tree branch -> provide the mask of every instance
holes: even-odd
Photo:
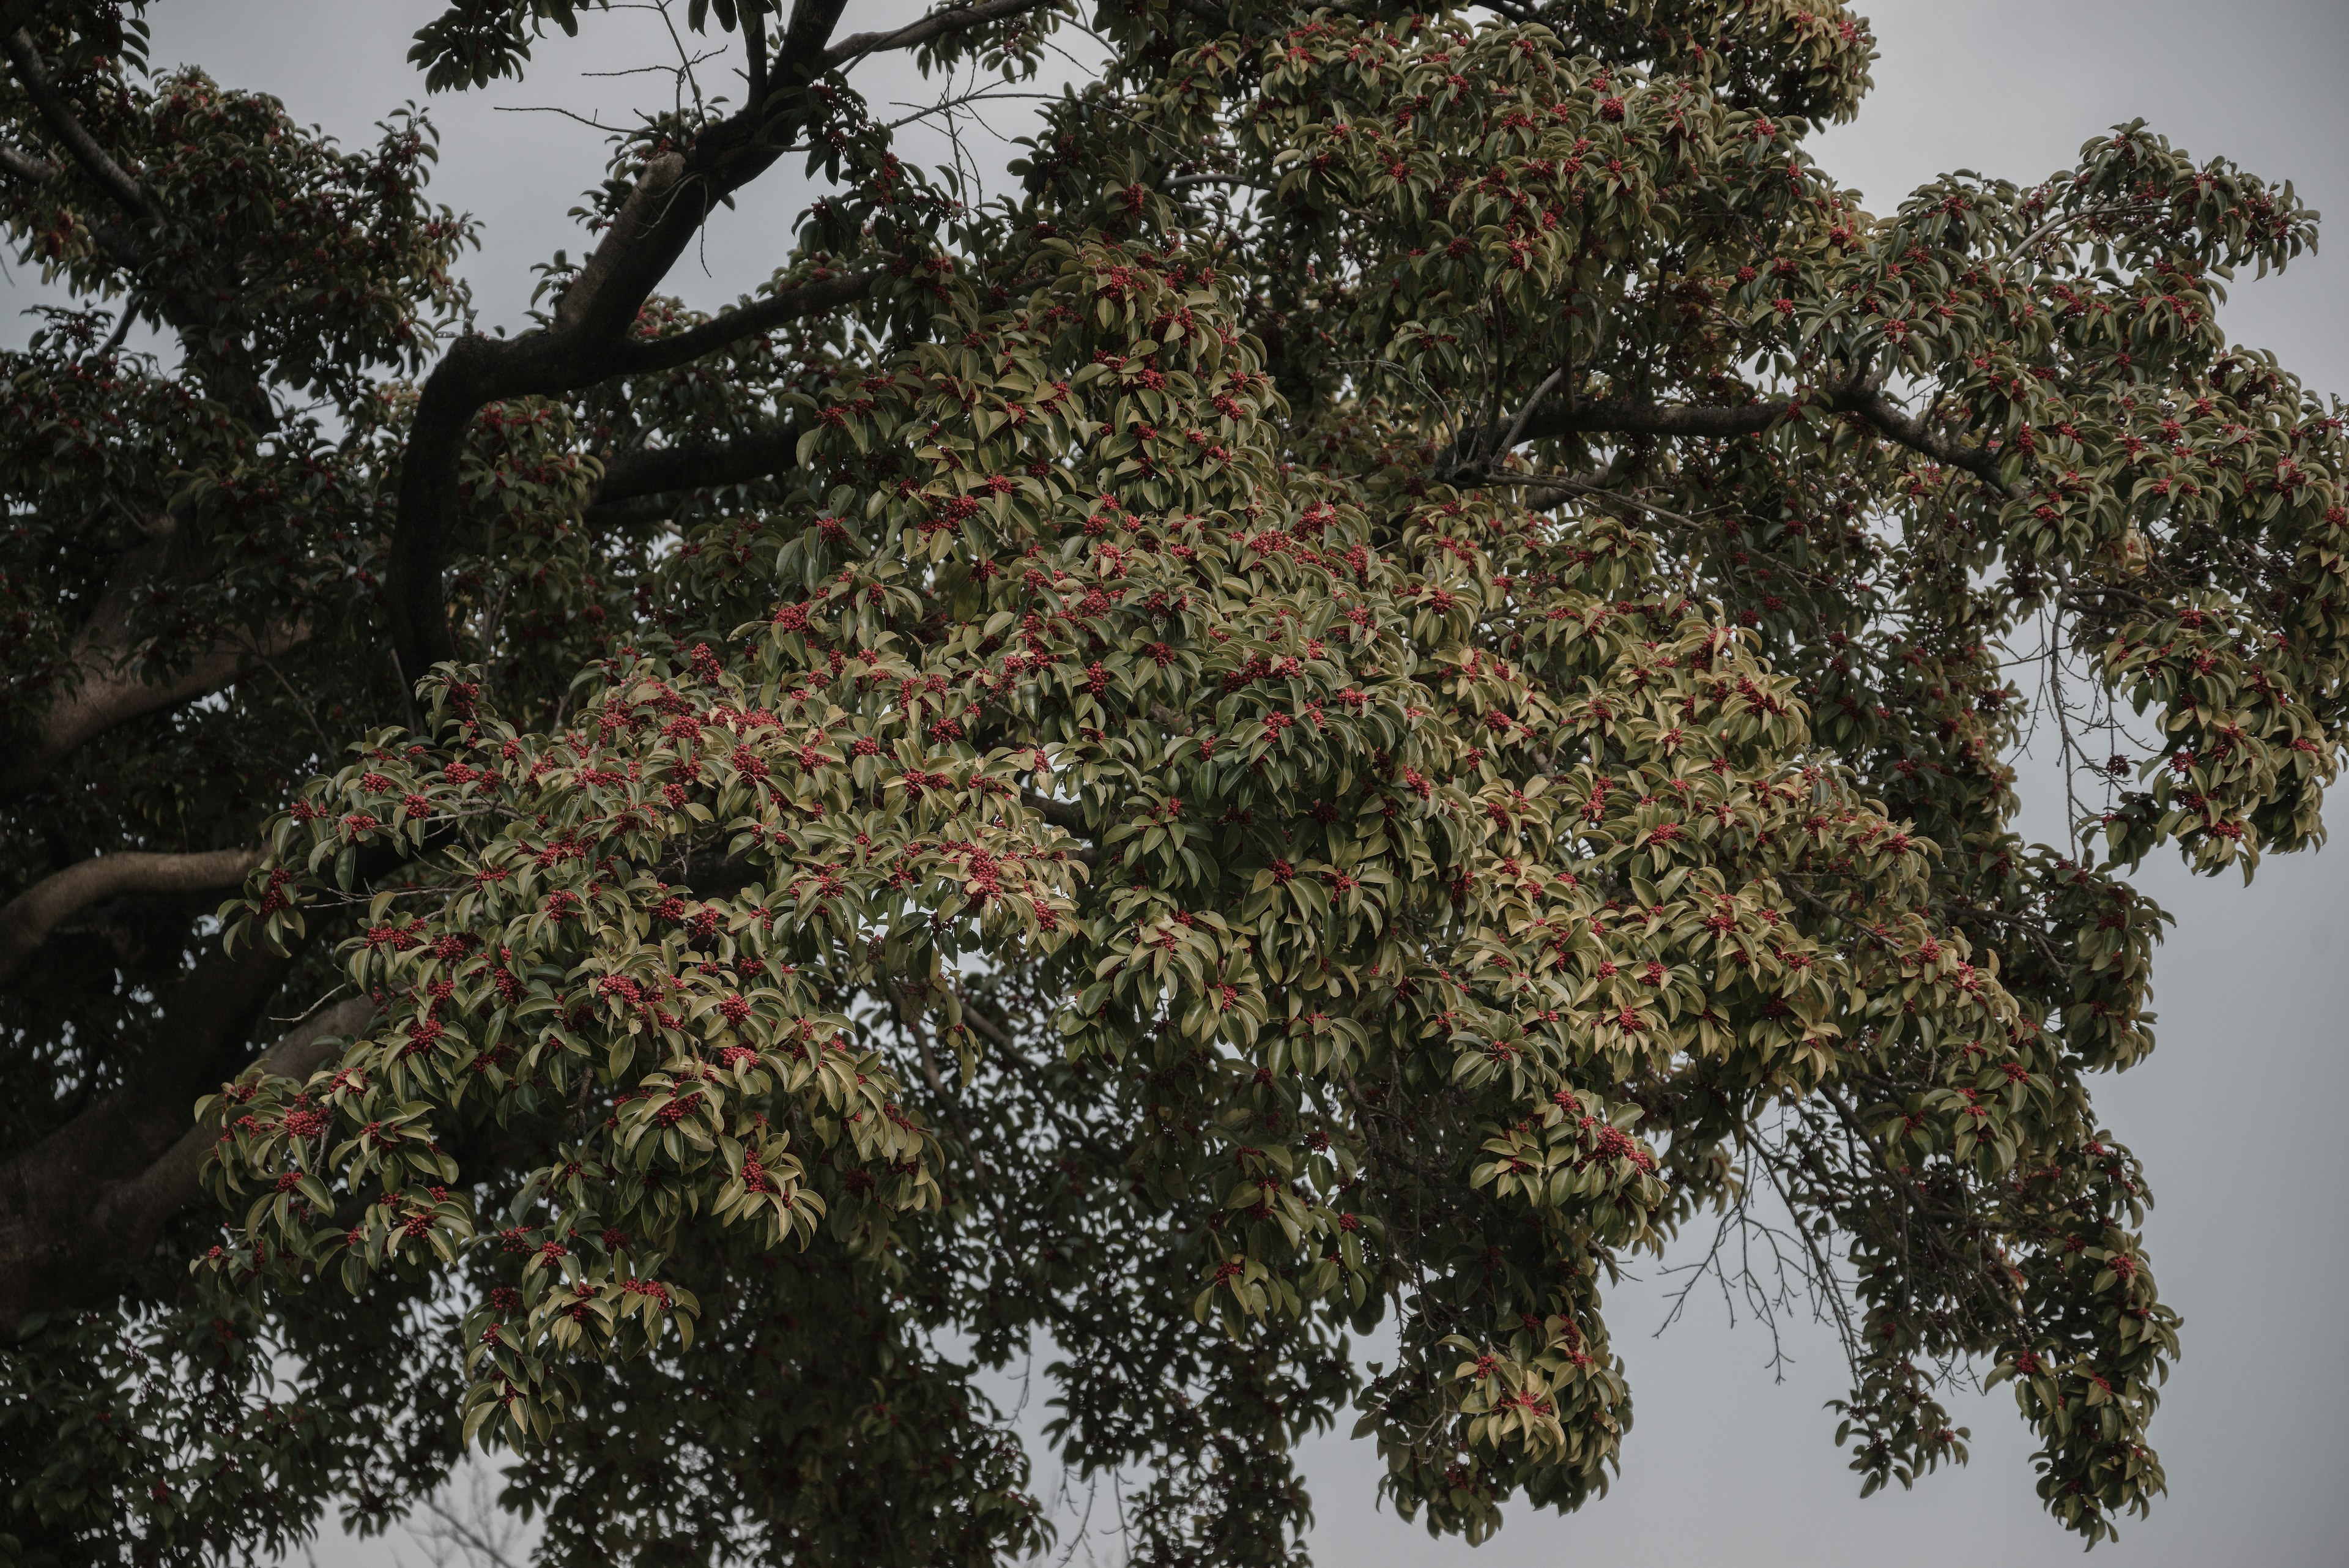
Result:
[[[110,156],[83,127],[62,95],[51,82],[29,30],[20,26],[0,37],[0,50],[6,54],[26,93],[49,130],[73,160],[126,213],[151,228],[161,225],[163,213],[145,188]]]
[[[1537,440],[1571,434],[1648,434],[1671,437],[1726,438],[1765,431],[1785,414],[1784,404],[1753,404],[1731,406],[1636,404],[1618,400],[1572,407],[1542,407],[1535,409],[1518,427],[1518,440]]]
[[[100,1231],[160,1229],[162,1220],[202,1197],[199,1176],[204,1158],[220,1137],[219,1126],[200,1124],[189,1127],[167,1150],[139,1174],[106,1194],[91,1210],[91,1226]],[[331,1060],[344,1042],[362,1032],[377,1009],[372,998],[352,997],[326,1008],[292,1028],[245,1070],[304,1081]]]
[[[650,159],[597,246],[564,290],[547,327],[511,340],[468,336],[454,343],[424,383],[404,458],[386,582],[388,619],[400,666],[411,679],[457,655],[442,585],[449,541],[460,510],[460,468],[462,445],[476,411],[488,401],[523,395],[560,395],[590,386],[634,364],[647,368],[686,362],[675,350],[629,343],[627,336],[642,306],[719,201],[771,167],[790,137],[775,133],[813,112],[806,87],[823,69],[823,49],[845,0],[801,0],[773,64],[769,99],[709,128],[689,149]],[[779,296],[754,318],[764,328],[835,303],[826,288],[811,286]],[[715,339],[678,336],[706,346]]]
[[[667,339],[640,344],[627,337],[642,306],[719,202],[765,171],[779,159],[793,127],[819,111],[808,86],[826,71],[876,50],[902,48],[1042,5],[1051,0],[990,0],[940,12],[887,34],[862,35],[828,47],[846,0],[798,0],[771,66],[765,99],[707,129],[689,148],[652,159],[587,261],[564,289],[547,327],[513,339],[459,338],[424,382],[404,458],[386,579],[387,611],[400,667],[411,680],[457,654],[444,597],[445,556],[460,509],[460,464],[463,442],[478,409],[494,400],[524,395],[563,396],[617,374],[674,367],[731,340],[858,298],[873,286],[870,273],[812,282]]]
[[[1878,388],[1867,387],[1852,392],[1845,400],[1851,412],[1856,412],[1883,434],[1945,465],[1969,473],[1996,493],[2010,499],[2019,499],[2023,493],[2020,486],[2008,483],[2001,473],[1997,456],[1982,448],[1962,446],[1933,432],[1920,421],[1899,409]]]
[[[265,1004],[282,984],[293,961],[255,942],[229,956],[215,947],[167,995],[150,1048],[127,1082],[0,1165],[0,1334],[9,1334],[26,1315],[102,1299],[121,1267],[150,1252],[171,1215],[193,1195],[192,1185],[174,1185],[166,1170],[142,1199],[134,1189],[189,1131],[191,1105],[204,1086],[231,1075],[251,1060],[250,1037]]]
[[[1171,191],[1208,184],[1224,184],[1256,190],[1268,190],[1271,188],[1257,181],[1239,174],[1214,172],[1202,172],[1170,176],[1158,183],[1161,190]]]
[[[0,142],[0,172],[36,184],[46,184],[60,177],[62,171],[57,166],[6,144]]]
[[[1057,0],[976,0],[972,4],[946,7],[894,31],[854,35],[827,50],[823,59],[825,70],[838,69],[873,53],[914,47],[945,35],[1009,16],[1046,7]]]
[[[749,105],[754,113],[762,110],[768,91],[767,47],[764,11],[755,3],[741,14],[748,58],[746,83]]]
[[[1577,476],[1561,474],[1518,474],[1500,473],[1490,476],[1487,483],[1495,486],[1519,486],[1529,490],[1548,491],[1605,502],[1619,503],[1692,529],[1700,525],[1693,519],[1629,493],[1613,490],[1599,483]]]
[[[31,788],[81,746],[124,723],[219,690],[238,679],[251,659],[280,652],[307,639],[307,627],[285,628],[257,641],[220,647],[198,654],[183,671],[152,681],[128,668],[128,659],[119,650],[103,646],[88,646],[78,662],[80,679],[43,713],[37,732],[21,739],[0,766],[0,798]]]
[[[607,376],[647,374],[681,366],[730,344],[864,297],[884,275],[876,270],[809,280],[724,313],[682,332],[653,339],[630,338],[614,347],[607,358]]]
[[[589,501],[591,514],[635,498],[749,483],[794,467],[798,441],[805,432],[801,425],[787,423],[728,442],[711,442],[634,450],[605,459],[604,476]]]
[[[1514,418],[1502,439],[1498,451],[1505,452],[1516,445],[1532,414],[1566,377],[1568,367],[1561,366],[1554,369],[1537,388]]]
[[[125,894],[170,895],[234,888],[264,857],[262,849],[242,847],[189,854],[124,852],[86,860],[45,877],[0,908],[0,989],[10,985],[58,925],[91,905]]]
[[[1072,835],[1088,835],[1092,831],[1086,825],[1081,808],[1076,803],[1052,799],[1030,790],[1022,790],[1020,795],[1022,805],[1050,824]]]
[[[1478,452],[1495,458],[1518,441],[1571,435],[1653,435],[1672,438],[1724,439],[1767,431],[1786,414],[1785,402],[1737,405],[1639,404],[1618,400],[1555,407],[1528,406],[1508,427],[1487,425],[1455,437],[1438,468],[1451,473]],[[1813,403],[1831,414],[1856,414],[1886,437],[1978,479],[2000,494],[2012,499],[2022,493],[2001,478],[1997,457],[1984,449],[1964,446],[1942,437],[1899,408],[1878,388],[1857,375]]]

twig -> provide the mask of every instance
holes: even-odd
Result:
[[[1552,489],[1594,500],[1618,502],[1691,528],[1702,525],[1695,519],[1625,493],[1610,490],[1589,481],[1568,475],[1500,475],[1489,476],[1485,483],[1496,485],[1513,485],[1534,489]]]

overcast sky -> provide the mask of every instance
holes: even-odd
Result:
[[[2339,1109],[2349,1106],[2348,864],[2340,851],[2268,861],[2254,886],[2189,879],[2171,861],[2147,867],[2141,883],[2179,917],[2157,968],[2159,1048],[2143,1066],[2095,1086],[2106,1122],[2145,1158],[2158,1199],[2148,1245],[2166,1297],[2185,1314],[2185,1349],[2154,1430],[2170,1478],[2168,1500],[2098,1555],[2125,1568],[2230,1563],[2333,1568],[2349,1559],[2349,1337],[2340,1326],[2349,1259],[2337,1157]],[[1618,1292],[1609,1312],[1638,1400],[1621,1480],[1610,1496],[1568,1520],[1518,1511],[1484,1549],[1438,1542],[1370,1505],[1380,1466],[1368,1447],[1326,1438],[1308,1454],[1319,1561],[1347,1568],[1446,1563],[1655,1563],[1981,1564],[2070,1562],[2078,1549],[2038,1511],[2025,1432],[2006,1395],[1958,1402],[1973,1436],[1971,1466],[1861,1503],[1821,1402],[1841,1392],[1835,1346],[1823,1330],[1797,1334],[1793,1374],[1774,1385],[1765,1337],[1702,1308],[1658,1339],[1663,1293],[1652,1281]],[[2138,116],[2199,156],[2224,153],[2349,222],[2349,5],[2341,0],[1881,0],[1865,6],[1881,44],[1876,90],[1857,123],[1822,135],[1815,148],[1826,171],[1885,212],[1915,184],[1959,166],[2026,182],[2072,163],[2081,141]],[[597,133],[530,105],[624,111],[657,78],[594,76],[674,58],[656,19],[642,14],[593,24],[580,41],[550,40],[526,82],[433,103],[445,144],[436,198],[485,219],[484,249],[468,264],[484,324],[521,325],[536,261],[579,241],[564,215],[603,171]],[[437,6],[419,0],[166,0],[151,11],[157,61],[196,60],[227,84],[277,93],[298,118],[357,143],[386,110],[425,95],[404,58],[409,35]],[[2317,389],[2349,394],[2349,234],[2279,280],[2240,280],[2224,317],[2237,340],[2272,349]],[[794,177],[770,177],[745,209],[721,214],[670,286],[699,306],[730,301],[781,263],[806,191]],[[993,104],[971,151],[999,165],[1030,104]],[[864,66],[858,80],[876,100],[919,100],[925,88],[897,61]],[[2044,766],[2026,767],[2040,784],[2025,826],[2041,837],[2061,831]],[[864,31],[922,7],[857,0],[843,28]],[[326,1541],[316,1560],[336,1565],[388,1563],[388,1549]],[[20,343],[26,326],[0,317],[0,338]]]

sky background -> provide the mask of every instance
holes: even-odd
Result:
[[[2106,1123],[2145,1158],[2158,1199],[2147,1243],[2166,1298],[2185,1315],[2185,1348],[2155,1428],[2170,1495],[2095,1559],[2126,1568],[2230,1563],[2332,1568],[2349,1562],[2349,1343],[2339,1305],[2349,1293],[2349,1240],[2334,1154],[2349,1095],[2349,862],[2340,850],[2269,860],[2253,886],[2188,877],[2173,860],[2147,866],[2138,881],[2178,918],[2156,969],[2160,1047],[2143,1066],[2095,1086]],[[1377,1456],[1340,1435],[1310,1443],[1302,1459],[1317,1503],[1316,1559],[1343,1568],[1464,1563],[1640,1563],[2032,1564],[2074,1561],[2078,1547],[2042,1514],[2032,1489],[2031,1443],[2006,1393],[1954,1401],[1972,1430],[1972,1464],[1862,1503],[1822,1402],[1843,1391],[1835,1345],[1825,1330],[1798,1325],[1785,1381],[1773,1382],[1767,1336],[1703,1303],[1660,1338],[1665,1288],[1653,1272],[1613,1295],[1608,1314],[1638,1400],[1621,1478],[1610,1495],[1568,1520],[1518,1509],[1486,1547],[1440,1542],[1373,1506]],[[1825,171],[1882,212],[1938,172],[1961,167],[2027,182],[2072,163],[2084,140],[2138,116],[2199,157],[2225,154],[2349,222],[2349,5],[2340,0],[1881,0],[1862,6],[1880,41],[1876,88],[1856,123],[1822,133],[1812,145]],[[603,171],[602,137],[537,105],[617,114],[668,90],[662,77],[598,75],[675,60],[658,17],[640,9],[545,43],[525,82],[432,102],[445,153],[434,196],[484,221],[484,248],[467,262],[483,326],[523,327],[535,262],[581,242],[564,214]],[[162,0],[151,10],[156,62],[199,61],[226,84],[276,93],[296,116],[355,145],[389,109],[426,95],[405,57],[409,36],[437,7],[419,0]],[[2236,340],[2271,349],[2319,391],[2349,394],[2349,234],[2280,278],[2240,280],[2223,317]],[[780,172],[717,220],[669,286],[703,308],[729,303],[781,263],[808,187]],[[900,60],[876,60],[857,72],[879,115],[936,98]],[[1033,105],[1011,99],[990,105],[968,150],[998,174]],[[329,1532],[312,1560],[339,1568],[429,1561],[417,1542],[351,1543]],[[2027,832],[2060,834],[2060,788],[2045,758],[2025,759]],[[21,342],[30,325],[12,311],[41,296],[22,274],[0,279],[0,340]],[[922,7],[856,0],[842,30],[884,27]],[[911,156],[939,155],[939,140],[906,132]],[[730,62],[710,62],[704,90],[721,91]],[[1078,1553],[1115,1559],[1113,1535]]]

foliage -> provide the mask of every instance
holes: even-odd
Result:
[[[897,153],[844,74],[878,49],[1022,77],[1063,12],[1000,0],[837,41],[838,5],[719,3],[679,18],[750,52],[748,101],[647,122],[587,202],[589,258],[554,262],[533,333],[461,337],[463,221],[424,202],[429,128],[398,118],[371,156],[340,153],[266,99],[144,67],[134,20],[86,5],[31,16],[8,92],[7,221],[20,256],[83,297],[5,365],[9,711],[24,739],[1,846],[23,888],[100,853],[267,851],[225,907],[163,886],[46,929],[5,1001],[11,1159],[56,1165],[100,1108],[169,1103],[140,1167],[164,1168],[198,1089],[207,1191],[77,1298],[25,1299],[1,1438],[19,1549],[165,1561],[285,1543],[337,1494],[378,1524],[476,1442],[518,1456],[508,1502],[544,1515],[548,1560],[995,1562],[1050,1540],[1024,1452],[975,1378],[1052,1345],[1057,1460],[1127,1478],[1129,1547],[1143,1562],[1298,1562],[1309,1508],[1288,1453],[1350,1405],[1403,1513],[1480,1541],[1509,1497],[1569,1510],[1607,1486],[1633,1410],[1602,1307],[1622,1262],[1765,1192],[1787,1210],[1852,1361],[1842,1434],[1867,1491],[1965,1456],[1940,1391],[1967,1366],[2014,1383],[2049,1511],[2094,1543],[2163,1486],[2147,1431],[2178,1335],[2141,1246],[2146,1177],[2093,1111],[2086,1081],[2150,1050],[2149,954],[2166,918],[2122,878],[2166,846],[2212,873],[2313,843],[2348,721],[2342,414],[2217,325],[2223,283],[2314,243],[2292,193],[2123,125],[2037,186],[1951,175],[1876,216],[1811,162],[1805,139],[1868,88],[1866,25],[1826,0],[1403,8],[1144,4],[1102,10],[1101,74],[1050,103],[1010,198],[979,206]],[[791,145],[829,182],[789,267],[715,317],[652,293],[704,216]],[[435,88],[511,75],[595,7],[461,3],[418,36]],[[2010,759],[2033,722],[2061,731],[2079,840],[2024,843]],[[344,985],[357,1029],[289,1070],[261,1020],[312,1010]],[[160,357],[105,342],[107,299],[170,335]]]

